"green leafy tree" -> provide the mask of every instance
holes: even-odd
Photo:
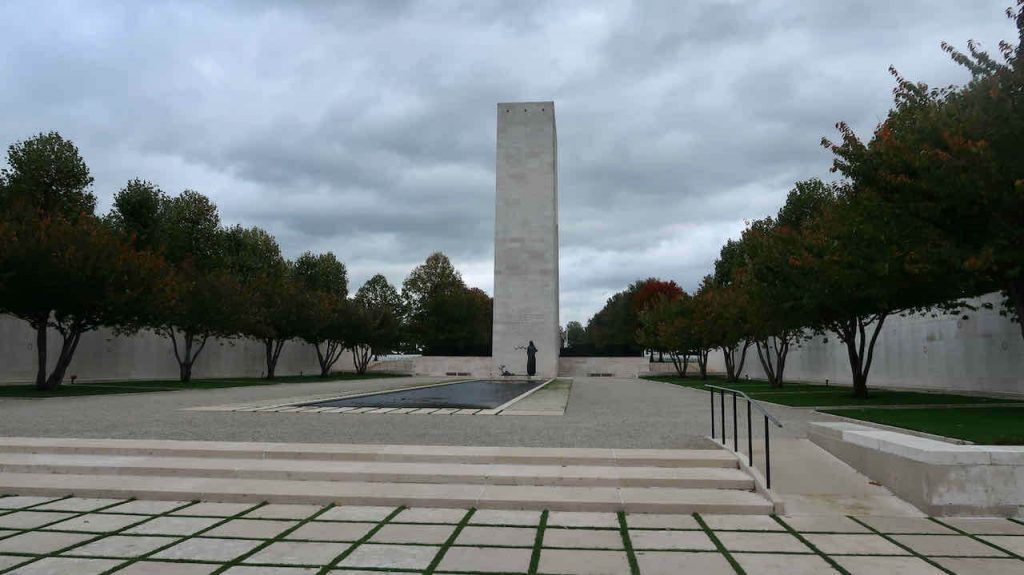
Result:
[[[1018,43],[1000,42],[998,56],[989,55],[970,41],[966,54],[944,42],[942,48],[973,76],[966,85],[936,89],[906,80],[896,72],[895,107],[866,144],[846,124],[839,124],[841,142],[822,140],[836,155],[834,169],[847,176],[860,193],[873,196],[920,235],[941,237],[942,243],[930,238],[918,243],[930,244],[929,265],[947,267],[943,285],[973,295],[1000,288],[1007,297],[1004,312],[1019,322],[1024,316],[1024,157],[1021,153],[1024,119],[1024,1],[1018,0],[1016,8],[1006,10],[1016,27]]]
[[[700,343],[692,318],[693,306],[693,298],[684,292],[673,298],[660,294],[640,312],[641,327],[639,332],[644,340],[644,344],[653,349],[663,349],[668,355],[679,376],[686,378],[691,359]]]
[[[300,311],[298,336],[315,347],[322,378],[327,376],[345,350],[345,337],[349,333],[347,268],[331,251],[321,254],[306,252],[296,259],[292,268],[292,276],[301,290],[302,307]]]
[[[157,255],[132,249],[127,240],[92,216],[66,220],[60,214],[34,219],[12,220],[0,223],[0,236],[6,239],[0,247],[0,269],[4,270],[0,284],[0,311],[26,320],[36,331],[37,368],[36,387],[42,390],[54,389],[62,383],[83,335],[100,327],[111,327],[128,334],[149,321],[153,301],[165,301],[170,297],[167,291],[171,281],[170,269]],[[55,329],[61,336],[61,347],[52,371],[47,374],[47,328]]]
[[[4,243],[0,248],[0,266],[3,282],[0,286],[0,310],[25,320],[36,333],[37,370],[36,384],[39,389],[51,389],[61,384],[83,334],[103,326],[132,330],[142,316],[139,303],[155,297],[165,271],[159,259],[135,252],[120,235],[103,225],[94,217],[95,197],[89,189],[93,180],[75,145],[52,131],[12,145],[8,148],[7,167],[0,171],[0,224],[4,229]],[[48,374],[47,332],[51,327],[61,335],[62,343],[53,371]]]
[[[438,252],[429,256],[422,265],[415,267],[403,283],[402,296],[407,314],[409,337],[414,346],[427,355],[490,355],[492,302],[490,297],[479,289],[467,287],[459,273],[443,253]]]
[[[125,187],[115,194],[113,205],[106,219],[112,227],[119,230],[128,237],[136,248],[157,252],[163,251],[162,219],[165,214],[167,199],[166,194],[151,182],[139,179],[133,179],[128,182]]]
[[[586,342],[586,332],[584,326],[578,321],[569,321],[566,327],[566,348],[575,348],[585,344]]]
[[[354,302],[366,317],[363,325],[367,326],[368,340],[373,358],[392,353],[401,348],[403,335],[402,322],[404,310],[401,298],[395,287],[390,284],[382,274],[377,274],[372,277],[359,289],[354,297]]]
[[[299,303],[296,297],[296,287],[289,276],[289,268],[274,237],[262,229],[235,226],[225,231],[223,239],[225,267],[239,283],[246,303],[247,311],[238,318],[238,332],[259,341],[264,345],[266,368],[265,377],[272,380],[275,376],[277,363],[284,346],[289,339],[297,336],[298,329],[296,308]]]
[[[7,218],[18,212],[24,217],[49,217],[59,221],[73,221],[82,216],[93,216],[96,199],[90,189],[93,179],[87,166],[73,142],[66,140],[56,132],[50,132],[10,145],[7,154],[7,167],[0,170],[0,207]]]

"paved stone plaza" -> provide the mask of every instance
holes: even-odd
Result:
[[[4,436],[33,436],[109,438],[187,439],[222,441],[253,441],[574,447],[657,448],[705,448],[713,446],[703,437],[709,433],[707,393],[647,380],[606,378],[575,378],[564,416],[552,417],[460,417],[321,414],[193,412],[189,408],[358,393],[421,385],[446,378],[400,378],[275,385],[206,390],[44,399],[0,399],[0,418],[4,423]],[[786,426],[777,437],[805,437],[805,422],[832,418],[806,410],[771,406]]]
[[[202,575],[223,572],[231,575],[291,575],[382,572],[413,573],[672,574],[686,572],[711,575],[739,572],[773,574],[835,573],[920,575],[945,573],[1024,574],[1024,523],[1003,519],[936,519],[902,517],[666,515],[371,507],[286,505],[25,497],[0,497],[0,572],[9,575],[72,573],[79,575]]]

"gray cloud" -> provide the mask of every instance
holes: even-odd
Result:
[[[962,45],[970,37],[990,47],[1014,32],[1002,14],[1007,0],[935,3],[924,0],[798,3],[779,0],[678,2],[268,2],[41,2],[11,0],[0,5],[0,133],[5,144],[53,128],[76,141],[93,170],[102,210],[129,177],[151,178],[171,194],[192,187],[214,198],[226,222],[263,226],[277,236],[289,257],[310,250],[333,250],[350,266],[354,288],[378,270],[397,283],[434,249],[449,253],[470,283],[490,290],[492,283],[495,101],[554,99],[558,110],[560,178],[562,322],[587,319],[614,292],[642,276],[664,276],[692,289],[709,269],[721,244],[741,231],[745,221],[775,212],[794,180],[829,176],[830,157],[817,143],[841,119],[867,134],[890,107],[890,63],[912,78],[940,85],[966,78],[937,47],[943,39]]]

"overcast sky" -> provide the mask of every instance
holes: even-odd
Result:
[[[558,127],[562,322],[586,319],[632,280],[650,276],[669,278],[691,290],[709,270],[723,242],[743,230],[744,221],[776,212],[794,180],[829,176],[830,156],[818,143],[842,119],[867,135],[891,105],[890,64],[912,79],[938,84],[963,82],[966,76],[938,47],[943,39],[962,47],[972,37],[994,50],[997,40],[1015,38],[1003,11],[1011,0],[967,0],[552,2],[269,1],[207,2],[80,2],[3,0],[0,11],[0,146],[52,129],[75,141],[92,170],[101,211],[108,211],[112,195],[131,177],[150,179],[171,195],[191,187],[215,199],[225,223],[261,226],[276,235],[286,255],[332,250],[349,266],[352,291],[373,273],[382,272],[396,285],[433,250],[448,253],[468,283],[491,292],[493,268],[495,102],[554,99]]]

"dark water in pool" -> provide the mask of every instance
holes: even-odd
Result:
[[[453,408],[475,408],[488,409],[497,407],[543,383],[543,381],[499,380],[474,380],[417,389],[394,391],[350,398],[337,399],[304,404],[306,406],[337,407]]]

